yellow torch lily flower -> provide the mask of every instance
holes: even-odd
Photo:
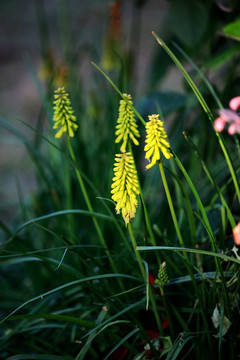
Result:
[[[115,159],[114,170],[114,174],[111,193],[112,193],[112,198],[116,203],[116,213],[119,214],[121,210],[124,221],[127,225],[135,216],[137,205],[138,205],[137,196],[140,193],[139,188],[136,169],[135,168],[134,160],[130,152],[125,152],[121,154],[116,154]]]
[[[163,122],[159,119],[159,115],[155,114],[148,116],[149,120],[146,124],[146,144],[143,150],[146,152],[145,156],[146,160],[151,158],[151,162],[145,167],[148,169],[155,165],[158,160],[160,160],[160,151],[162,152],[166,159],[168,159],[173,156],[170,150],[170,143],[166,140],[167,136],[163,126]]]
[[[139,145],[139,143],[136,137],[140,137],[137,126],[136,121],[134,117],[134,113],[130,106],[122,99],[123,100],[120,100],[119,112],[119,116],[117,122],[116,131],[115,133],[117,137],[115,141],[117,143],[118,143],[122,140],[124,141],[123,142],[120,149],[123,153],[124,151],[125,153],[128,140],[131,139],[135,145]],[[132,104],[131,97],[131,95],[125,94],[123,94],[129,102],[131,104]]]
[[[65,132],[71,137],[75,136],[74,135],[74,131],[79,127],[76,123],[75,125],[76,119],[76,118],[73,114],[73,110],[69,98],[69,94],[65,91],[64,87],[63,87],[56,90],[54,96],[54,108],[53,106],[54,112],[53,120],[55,123],[53,129],[61,128],[60,129],[56,134],[55,137],[60,138],[63,134]]]

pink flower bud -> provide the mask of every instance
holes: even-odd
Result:
[[[239,221],[237,225],[233,230],[233,236],[234,242],[237,246],[240,245],[240,223]]]
[[[217,118],[214,123],[214,127],[215,131],[219,132],[223,131],[227,121],[224,117],[221,116]]]
[[[236,133],[240,134],[238,133],[240,133],[240,122],[238,123],[239,122],[233,122],[230,126],[229,125],[228,132],[231,136],[232,135]]]
[[[237,111],[237,110],[240,106],[240,96],[239,96],[237,97],[236,97],[230,100],[229,105],[230,109],[235,110],[233,111]]]

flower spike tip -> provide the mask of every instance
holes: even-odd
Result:
[[[54,108],[53,106],[54,112],[53,120],[55,123],[53,129],[61,128],[58,131],[55,136],[56,138],[60,138],[63,134],[65,132],[71,137],[75,136],[74,135],[74,130],[75,132],[78,127],[78,125],[74,122],[76,122],[76,118],[73,114],[73,110],[70,102],[68,92],[67,94],[64,88],[65,87],[63,87],[56,90],[54,96]]]
[[[134,117],[134,113],[130,106],[122,99],[123,100],[120,100],[119,112],[119,116],[117,122],[116,130],[115,134],[117,137],[115,141],[117,143],[118,143],[122,140],[124,141],[123,142],[120,149],[123,153],[124,151],[125,153],[128,140],[131,139],[135,145],[139,145],[139,143],[136,137],[140,137],[137,126],[136,121]],[[131,95],[125,94],[123,94],[130,104],[132,104],[131,97]]]

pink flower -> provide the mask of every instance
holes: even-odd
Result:
[[[228,131],[229,134],[232,135],[236,133],[240,134],[240,120],[238,123],[236,122],[233,123],[229,126]]]
[[[240,223],[239,221],[237,225],[233,230],[233,236],[234,242],[237,246],[240,245]]]
[[[223,131],[227,122],[227,120],[222,116],[221,116],[217,118],[214,123],[214,127],[215,131],[219,132]]]
[[[214,123],[214,127],[215,131],[219,132],[223,131],[226,125],[226,123],[230,123],[230,125],[228,129],[228,134],[232,135],[236,133],[240,134],[240,114],[235,111],[240,107],[240,96],[232,99],[231,100],[229,104],[230,109],[222,109],[218,110],[218,112],[220,116],[216,119]]]
[[[232,111],[237,111],[237,110],[240,106],[240,96],[239,96],[237,97],[236,97],[230,100],[229,105],[230,109],[234,110]]]

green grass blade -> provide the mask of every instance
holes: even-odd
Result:
[[[182,194],[186,207],[187,214],[188,218],[190,231],[191,235],[191,239],[192,239],[194,244],[196,244],[196,228],[193,213],[191,203],[189,197],[185,188],[178,176],[169,168],[164,165],[162,166],[171,174],[181,190]],[[180,206],[182,205],[180,204],[179,204]]]
[[[146,278],[146,310],[150,309],[149,308],[149,267],[147,262],[143,260],[142,261],[143,263],[145,268]]]
[[[25,55],[27,56],[24,56],[24,61],[31,76],[34,84],[36,88],[38,94],[41,100],[41,102],[45,110],[48,117],[49,118],[51,118],[53,113],[52,106],[52,105],[48,99],[44,87],[39,78],[34,67],[32,60],[29,55]]]
[[[103,325],[103,323],[101,324],[100,324],[95,328],[93,332],[90,333],[89,343],[87,341],[83,348],[80,352],[75,359],[76,360],[83,360],[85,356],[86,351],[84,350],[87,349],[88,349],[88,345],[93,341],[93,339],[106,329],[111,326],[114,325],[121,323],[125,323],[126,324],[130,322],[126,320],[119,320],[111,322],[110,322],[105,325],[99,330],[101,331],[96,332],[97,329]],[[104,325],[105,323],[104,321]]]
[[[127,335],[116,345],[114,347],[104,358],[103,360],[105,360],[109,359],[110,356],[125,342],[132,336],[139,331],[141,330],[138,328],[137,328],[133,330]]]
[[[234,219],[230,209],[221,191],[221,190],[216,183],[210,171],[207,167],[205,163],[201,157],[199,152],[197,148],[191,139],[189,135],[184,132],[183,134],[185,138],[189,144],[192,148],[194,153],[201,163],[204,170],[211,183],[217,192],[223,205],[226,209],[228,216],[229,221],[233,229],[236,225],[236,223]]]
[[[213,121],[214,119],[212,114],[209,108],[206,103],[197,87],[185,69],[177,58],[173,53],[163,41],[163,40],[159,38],[160,37],[153,32],[152,33],[155,38],[160,45],[166,52],[176,65],[182,73],[185,78],[195,94],[200,103],[207,115],[210,120]]]
[[[207,60],[205,64],[205,68],[208,70],[215,70],[221,67],[221,66],[225,66],[227,62],[231,61],[233,58],[235,56],[239,54],[240,47],[238,43],[235,45],[233,45],[233,44],[229,47],[223,50],[223,49],[214,56]]]
[[[0,228],[7,234],[5,235],[11,236],[12,234],[11,230],[0,220]]]
[[[178,223],[174,207],[172,200],[171,194],[169,190],[168,183],[167,183],[162,163],[160,160],[159,167],[160,171],[165,191],[169,206],[172,218],[175,228],[181,247],[185,248],[184,240],[183,239]],[[185,262],[186,267],[192,279],[193,285],[198,298],[200,303],[202,316],[205,328],[206,327],[207,329],[207,321],[206,316],[204,310],[203,302],[201,301],[201,297],[196,282],[195,278],[194,278],[190,262],[186,252],[183,252],[183,254]],[[210,345],[210,338],[208,335],[208,341]]]
[[[84,345],[76,358],[76,360],[83,360],[94,339],[94,338],[99,334],[94,332],[90,334],[88,339],[86,343]],[[106,315],[107,314],[105,310],[102,309],[102,310],[99,315],[97,321],[96,319],[96,324],[102,324],[103,321]],[[100,331],[101,333],[101,330]]]
[[[27,123],[24,121],[20,119],[16,119],[30,129],[39,137],[49,144],[58,151],[62,153],[64,152],[63,149],[62,149],[55,144],[45,136],[39,131],[31,126]]]
[[[192,66],[196,71],[199,76],[203,81],[210,92],[215,100],[217,105],[219,109],[222,108],[223,108],[223,106],[213,87],[209,81],[203,73],[195,63],[184,51],[179,45],[174,42],[173,44],[177,49],[185,58]]]
[[[113,324],[113,321],[115,319],[119,317],[129,311],[135,308],[136,308],[141,305],[146,301],[144,296],[140,301],[137,302],[127,306],[123,309],[103,322],[103,323],[97,326],[92,330],[90,331],[82,337],[82,339],[89,336],[89,335],[103,326],[107,325],[108,326],[109,324]],[[117,323],[122,321],[124,320],[118,320],[114,323]],[[124,321],[130,323],[128,322],[130,321],[126,320]]]
[[[93,62],[90,63],[96,68],[96,69],[102,73],[102,74],[113,87],[116,91],[121,97],[128,105],[133,111],[135,114],[143,124],[145,127],[145,123],[146,124],[144,120],[140,114],[132,105],[126,98],[123,94],[117,87],[106,73],[98,66]]]
[[[39,262],[39,260],[40,260],[52,265],[56,266],[55,267],[54,271],[57,271],[61,265],[61,269],[75,276],[82,276],[82,273],[76,269],[69,265],[64,263],[62,263],[62,258],[60,261],[53,258],[46,257],[38,255],[35,255]],[[65,253],[67,250],[68,249],[65,249]]]
[[[78,317],[69,316],[65,315],[53,314],[26,314],[22,315],[18,315],[12,316],[7,320],[9,321],[13,320],[26,319],[48,319],[53,320],[66,322],[78,324],[84,327],[90,328],[91,329],[95,327],[97,325],[93,322],[87,321],[88,320],[81,319]]]
[[[102,203],[106,209],[110,217],[111,216],[112,217],[112,221],[113,221],[122,239],[125,243],[128,248],[130,249],[129,245],[126,241],[126,238],[123,233],[121,228],[120,227],[118,222],[112,212],[106,204],[105,201],[108,200],[112,202],[114,204],[111,200],[103,198],[99,196],[99,192],[95,186],[82,171],[76,162],[73,162],[65,152],[46,137],[42,135],[39,131],[35,129],[28,124],[21,120],[18,120],[21,122],[33,131],[38,136],[42,139],[52,147],[54,148],[65,155],[65,159],[68,164],[76,169],[76,171],[80,171],[82,177],[92,189],[95,193],[96,194],[98,199],[100,199]]]
[[[97,217],[105,220],[112,221],[113,221],[113,218],[110,216],[99,213],[93,212],[87,210],[73,209],[67,209],[69,210],[64,210],[55,212],[36,218],[29,220],[20,226],[11,237],[8,241],[7,243],[11,241],[13,240],[17,233],[18,233],[23,229],[28,226],[33,224],[39,221],[47,219],[54,217],[59,216],[70,214],[76,214],[88,216]],[[5,246],[6,244],[6,243],[4,244]]]
[[[224,260],[240,264],[240,260],[236,259],[236,258],[219,253],[215,253],[215,252],[197,249],[184,248],[178,247],[158,246],[149,246],[151,247],[145,246],[138,246],[137,249],[139,251],[157,251],[155,250],[164,251],[174,251],[178,252],[179,251],[183,252],[185,251],[191,253],[195,253],[214,257],[219,258],[224,261]]]
[[[25,135],[24,135],[17,129],[9,123],[0,117],[0,126],[6,129],[7,130],[12,134],[21,140],[25,146],[35,165],[41,177],[44,181],[49,189],[50,188],[53,187],[52,186],[46,173],[46,169],[56,177],[57,176],[52,172],[52,169],[49,163],[46,158],[42,155],[36,147],[32,145],[32,144]],[[57,182],[57,178],[56,178],[56,182]]]
[[[129,275],[123,274],[101,274],[103,275],[98,275],[85,278],[76,280],[73,281],[62,285],[49,291],[48,291],[25,302],[0,321],[0,324],[4,323],[7,320],[13,315],[21,309],[25,307],[27,305],[31,303],[44,298],[45,297],[72,286],[89,281],[101,279],[121,278],[132,279],[130,280],[140,281],[137,278]],[[141,302],[143,301],[142,299]]]
[[[80,245],[75,245],[63,246],[51,248],[43,249],[39,250],[35,250],[26,252],[13,252],[1,249],[2,252],[5,252],[9,255],[2,255],[1,254],[0,259],[25,256],[31,256],[35,254],[47,252],[51,251],[66,250],[66,249],[69,250],[85,248],[91,248],[102,249],[102,246],[98,245],[89,245],[84,244]]]
[[[164,42],[153,32],[152,33],[155,38],[160,45],[167,53],[182,73],[185,78],[195,94],[203,109],[207,115],[212,124],[214,120],[214,119],[213,115],[204,99],[202,95],[193,81],[185,69],[177,58]],[[239,202],[240,204],[240,192],[239,185],[237,180],[236,173],[233,166],[232,161],[230,157],[227,149],[223,141],[222,135],[219,133],[215,132],[223,152],[232,177],[236,192],[238,197]]]
[[[178,356],[188,341],[194,338],[194,336],[184,333],[178,336],[180,337],[174,343],[172,348],[168,354],[167,359],[165,360],[174,360],[178,359]]]
[[[229,187],[233,180],[230,176],[229,179],[221,186],[220,190],[223,195],[227,190],[228,186]],[[216,200],[219,195],[217,194],[216,194],[212,197],[211,202],[211,204],[215,203]],[[239,167],[236,172],[237,175],[239,175],[240,169]]]
[[[219,332],[219,341],[218,348],[219,360],[221,359],[221,350],[223,335],[223,329],[224,313],[224,307],[222,304],[220,307],[220,315]]]
[[[215,271],[212,271],[208,272],[199,272],[194,274],[195,279],[199,280],[204,279],[215,279],[217,274],[216,273]],[[190,275],[185,275],[187,276],[183,276],[176,278],[172,278],[167,285],[184,283],[192,281]],[[235,276],[233,272],[231,271],[225,271],[224,273],[225,277],[230,277],[230,278],[234,277]],[[200,270],[198,269],[197,269],[198,271]],[[231,281],[233,279],[229,280]]]
[[[104,300],[106,300],[121,296],[132,292],[136,292],[136,291],[141,289],[142,291],[144,287],[144,285],[138,285],[140,286],[135,287],[119,293],[113,295],[108,297],[105,297]]]
[[[174,159],[175,157],[176,162],[183,174],[193,193],[199,207],[200,211],[202,215],[203,221],[205,225],[208,230],[208,232],[210,239],[213,251],[217,251],[217,248],[215,238],[210,225],[206,212],[201,200],[195,187],[187,172],[179,159],[175,153],[174,155]]]
[[[9,266],[19,264],[24,262],[35,261],[41,261],[40,258],[31,256],[22,256],[18,255],[20,256],[13,258],[9,258],[2,260],[1,258],[1,266]]]

